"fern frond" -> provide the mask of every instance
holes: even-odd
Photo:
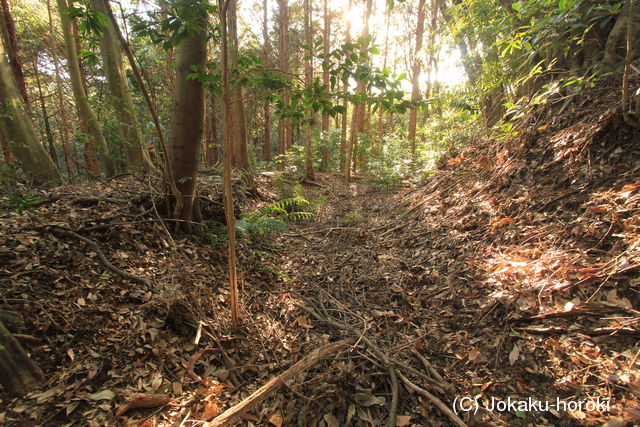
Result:
[[[310,212],[306,212],[298,211],[296,212],[292,212],[288,214],[287,219],[291,221],[314,219],[315,215]]]

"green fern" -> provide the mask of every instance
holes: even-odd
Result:
[[[250,213],[235,222],[235,231],[237,236],[242,237],[248,237],[259,239],[288,230],[287,222],[292,221],[313,219],[316,216],[311,212],[303,210],[310,207],[310,202],[301,196],[295,196],[290,198],[281,200],[273,204]],[[213,247],[218,249],[227,239],[227,225],[214,221],[209,223],[209,230],[207,237]]]
[[[286,231],[288,228],[286,224],[281,220],[273,217],[262,217],[252,221],[248,221],[244,218],[237,221],[236,224],[236,232],[241,236],[246,236],[244,235],[263,237],[273,234]]]

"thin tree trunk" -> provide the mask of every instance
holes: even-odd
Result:
[[[424,31],[425,7],[425,0],[419,0],[418,2],[416,34],[412,74],[412,89],[411,100],[417,102],[420,98],[420,89],[419,85],[421,69],[421,54]],[[417,118],[417,107],[412,107],[409,111],[408,138],[410,143],[411,155],[411,164],[414,168],[416,159],[416,140]]]
[[[345,175],[347,179],[351,178],[354,148],[357,143],[357,137],[364,130],[365,110],[365,106],[362,102],[354,105],[354,109],[351,126],[351,131],[346,156]],[[369,20],[372,8],[372,0],[366,0],[366,9],[364,17],[364,24],[361,36],[362,39],[367,36],[369,32]],[[356,96],[366,92],[366,83],[363,81],[359,81],[356,90]],[[364,59],[360,59],[360,64],[364,63]]]
[[[11,67],[5,55],[3,43],[0,43],[0,101],[2,110],[6,114],[0,114],[0,127],[7,138],[9,147],[13,156],[20,162],[24,171],[31,176],[36,184],[43,184],[56,185],[61,183],[61,177],[57,167],[38,140],[35,129],[27,111],[25,103],[15,81]]]
[[[340,172],[345,173],[347,142],[348,106],[348,100],[346,96],[343,101],[343,105],[344,111],[341,118],[341,128],[340,151]],[[348,86],[345,82],[344,87],[344,92],[346,93],[348,89]]]
[[[233,113],[231,118],[232,132],[236,135],[233,139],[234,143],[233,150],[234,155],[233,162],[234,168],[240,169],[246,171],[250,171],[251,166],[249,156],[245,109],[242,88],[238,86],[234,86],[230,91],[231,105]],[[234,69],[238,67],[238,45],[237,22],[237,0],[228,0],[227,30],[229,42],[228,58],[230,62],[230,66]]]
[[[373,154],[375,156],[381,156],[383,151],[382,147],[383,143],[384,128],[383,125],[383,109],[380,104],[378,111],[377,138],[375,142],[374,141]],[[383,65],[383,69],[386,69],[388,60],[389,46],[389,40],[390,18],[391,14],[388,9],[386,12],[386,22],[385,41],[384,56]]]
[[[227,225],[228,245],[228,269],[231,299],[231,314],[233,326],[237,326],[241,324],[239,297],[237,282],[237,273],[235,239],[235,227],[234,204],[232,185],[232,134],[230,130],[232,125],[230,117],[233,113],[229,87],[229,43],[227,31],[227,23],[229,2],[234,0],[219,0],[220,27],[221,29],[222,71],[223,116],[224,130],[224,164],[223,181],[225,216]]]
[[[196,175],[198,167],[199,152],[204,124],[204,89],[201,81],[187,78],[193,72],[192,66],[203,67],[206,63],[207,16],[202,12],[203,16],[198,16],[197,24],[201,31],[192,30],[181,43],[178,49],[176,64],[175,90],[173,96],[173,108],[171,129],[169,137],[170,160],[176,186],[180,195],[180,212],[175,212],[174,216],[182,221],[181,228],[188,233],[192,232],[192,221],[199,220],[195,205],[196,191]],[[191,0],[190,6],[196,7],[199,0]]]
[[[210,126],[211,138],[211,143],[208,148],[209,153],[209,157],[211,165],[217,164],[220,160],[220,150],[218,141],[218,137],[217,118],[216,113],[215,102],[216,98],[212,96],[210,99],[210,112],[208,116]]]
[[[99,162],[103,171],[109,176],[114,175],[114,168],[112,160],[109,157],[108,147],[97,118],[88,101],[87,93],[83,87],[80,64],[78,57],[76,42],[73,32],[72,23],[67,14],[68,5],[65,0],[57,0],[63,34],[65,42],[65,49],[67,57],[68,69],[70,75],[72,87],[77,107],[80,113],[80,118],[85,124],[89,132],[89,137],[93,144],[97,152]]]
[[[311,86],[313,83],[313,44],[311,24],[311,0],[304,0],[305,43],[312,49],[307,54],[308,59],[306,60],[305,69],[306,85]],[[311,130],[314,113],[312,109],[309,109],[308,114],[308,121],[305,125],[305,145],[306,149],[305,158],[305,174],[307,178],[313,180],[315,177],[313,163],[313,154],[312,135]]]
[[[175,54],[173,48],[168,48],[170,49],[166,49],[166,54],[167,60],[163,68],[164,73],[167,81],[168,90],[173,93],[175,81],[175,76],[174,72],[175,66]],[[160,0],[159,3],[161,14],[162,19],[167,19],[168,15],[169,5],[168,1],[164,0]],[[165,35],[169,38],[170,36],[169,31]]]
[[[348,100],[345,96],[343,103],[344,112],[342,116],[340,150],[340,172],[347,174],[346,166],[347,162],[347,135],[348,113]],[[347,20],[345,34],[345,40],[346,44],[351,44],[351,25],[349,20]],[[348,6],[348,10],[351,10],[353,0],[349,0]],[[346,82],[344,84],[344,92],[348,92],[348,86]],[[353,115],[355,112],[355,108],[352,113]]]
[[[70,136],[67,111],[64,96],[57,49],[56,33],[53,26],[53,18],[51,8],[50,0],[47,0],[47,6],[49,29],[50,49],[52,56],[55,73],[57,98],[59,105],[60,117],[59,124],[66,166],[69,180],[76,174],[76,168],[70,143]]]
[[[271,121],[270,104],[268,100],[265,100],[264,105],[264,129],[263,152],[263,157],[266,162],[271,162],[272,160],[271,125]],[[263,59],[266,68],[269,64],[269,53],[270,47],[268,35],[268,0],[263,0]]]
[[[46,136],[49,150],[49,154],[52,159],[59,169],[55,147],[54,139],[49,120],[49,116],[47,111],[41,84],[39,74],[38,66],[36,57],[33,61],[34,70],[34,74],[36,79],[36,83],[38,92],[39,101],[42,113]]]
[[[110,90],[112,103],[118,119],[118,131],[126,156],[128,168],[135,169],[151,170],[155,169],[148,155],[144,153],[142,142],[142,136],[135,109],[133,104],[124,70],[122,57],[118,40],[112,23],[108,22],[103,31],[100,49],[105,72]],[[106,15],[107,9],[106,0],[93,0],[94,9]]]
[[[4,163],[7,165],[11,164],[15,161],[14,160],[11,155],[9,148],[9,143],[8,138],[3,131],[1,125],[0,127],[0,145],[2,150]]]
[[[288,28],[289,24],[288,11],[288,0],[278,0],[279,8],[279,66],[280,70],[286,78],[288,71]],[[279,139],[278,143],[279,147],[279,169],[284,171],[286,166],[286,154],[291,134],[291,122],[286,118],[280,118],[278,134]],[[283,97],[284,108],[286,109],[289,104],[289,94],[285,90]]]
[[[325,140],[322,146],[322,153],[321,172],[327,172],[328,168],[329,152],[329,148],[327,144],[329,130],[330,116],[325,112],[322,113],[322,138]],[[328,5],[328,0],[323,0],[323,15],[324,19],[323,34],[323,54],[326,59],[330,52],[330,41],[331,19],[331,14]],[[322,78],[323,84],[326,88],[325,93],[329,92],[330,76],[328,70],[323,70]]]

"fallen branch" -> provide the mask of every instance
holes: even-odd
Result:
[[[113,265],[106,257],[96,242],[78,234],[68,229],[57,226],[53,226],[52,233],[58,236],[69,237],[79,240],[89,246],[97,255],[99,259],[108,270],[124,278],[132,281],[148,285],[151,283],[146,279],[126,272]]]
[[[359,330],[351,326],[335,320],[324,318],[313,310],[307,307],[300,305],[296,305],[300,308],[307,312],[318,321],[324,322],[338,329],[345,330],[358,337],[358,340],[361,340],[382,363],[385,367],[392,366],[397,366],[411,373],[420,377],[432,387],[436,390],[446,395],[445,389],[450,389],[447,385],[408,365],[399,361],[392,359],[379,349],[380,348],[375,344]]]
[[[204,424],[205,427],[213,427],[227,425],[234,421],[240,414],[247,411],[254,405],[258,403],[272,393],[276,391],[286,383],[300,373],[308,369],[318,362],[333,354],[341,350],[351,343],[351,339],[339,341],[327,344],[315,350],[296,363],[284,372],[276,377],[272,379],[239,403],[228,409],[209,423]]]
[[[514,328],[519,332],[541,335],[563,335],[571,333],[574,334],[580,334],[593,337],[610,335],[611,336],[617,335],[630,336],[640,336],[640,330],[622,327],[623,328],[610,327],[606,327],[593,329],[583,330],[578,329],[574,330],[568,330],[567,328],[559,327],[543,327],[539,328],[533,327],[523,327],[521,328]]]
[[[445,385],[448,390],[453,390],[453,386],[446,381],[437,371],[429,361],[429,360],[422,355],[416,348],[412,348],[412,353],[420,360],[431,375],[433,377],[444,385]]]
[[[403,375],[398,372],[398,376],[407,387],[408,389],[413,391],[422,395],[428,399],[446,415],[447,415],[452,422],[456,425],[460,427],[467,427],[466,423],[461,419],[443,402],[435,396],[423,389],[413,383]]]
[[[600,316],[608,314],[623,312],[630,312],[635,313],[635,310],[617,305],[610,305],[603,303],[590,303],[574,307],[570,310],[557,311],[545,313],[513,320],[514,323],[523,323],[554,318],[568,318],[580,316]]]
[[[391,386],[391,395],[392,397],[389,410],[389,415],[387,425],[389,427],[396,427],[397,421],[397,411],[399,392],[399,388],[397,378],[397,373],[395,367],[389,365],[388,369]]]

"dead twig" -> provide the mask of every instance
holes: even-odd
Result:
[[[460,427],[467,427],[467,424],[461,419],[443,402],[438,398],[427,391],[421,388],[413,383],[403,375],[398,372],[399,377],[407,387],[408,389],[413,391],[422,395],[428,399],[439,409],[456,425]]]
[[[446,394],[445,390],[447,386],[439,381],[430,377],[426,374],[399,361],[392,359],[388,356],[362,332],[351,326],[333,319],[324,318],[315,311],[307,307],[298,304],[297,306],[308,313],[317,320],[328,324],[338,329],[347,331],[358,337],[358,340],[363,342],[369,349],[388,370],[399,367],[411,373],[420,377],[433,388],[441,393]],[[390,416],[393,409],[393,399],[390,409]],[[393,377],[391,380],[393,388]]]
[[[52,233],[60,237],[70,237],[80,241],[88,245],[97,255],[102,264],[111,272],[129,280],[147,285],[150,285],[150,281],[139,276],[128,273],[114,266],[106,257],[97,243],[92,240],[80,235],[73,231],[59,226],[53,226]]]
[[[392,397],[389,410],[389,415],[387,425],[389,427],[396,427],[397,412],[399,389],[395,367],[389,365],[388,369],[391,386],[391,395]]]
[[[269,381],[246,398],[237,404],[228,409],[209,423],[204,424],[205,427],[213,427],[227,425],[231,423],[242,413],[247,411],[253,406],[261,401],[270,394],[276,391],[286,383],[300,373],[312,367],[313,365],[331,355],[337,353],[351,343],[351,339],[339,341],[327,344],[313,351],[281,374]]]
[[[412,353],[420,360],[431,375],[433,377],[444,385],[445,385],[447,389],[451,390],[453,389],[452,385],[447,382],[437,371],[429,361],[427,358],[422,355],[419,351],[412,347]]]

